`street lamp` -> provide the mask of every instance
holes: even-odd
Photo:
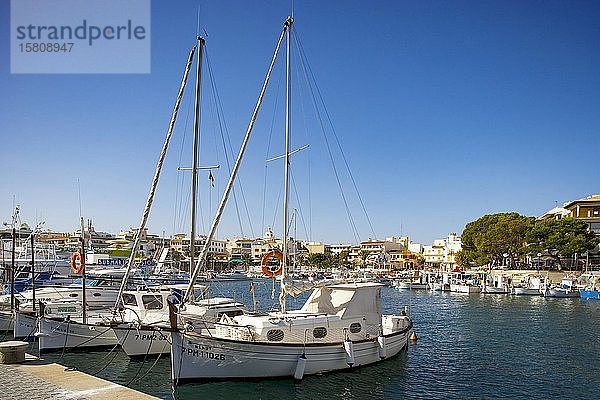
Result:
[[[540,267],[541,261],[540,263],[541,254],[542,256],[541,252],[538,252],[537,255],[538,259],[537,268],[539,274]]]

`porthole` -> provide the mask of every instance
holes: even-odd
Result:
[[[313,334],[314,338],[320,339],[325,337],[327,334],[327,329],[324,327],[317,327],[313,329]]]
[[[361,332],[362,328],[361,324],[359,323],[351,323],[349,329],[350,332],[355,334]]]
[[[69,297],[78,297],[78,294],[76,293],[71,293],[70,292]]]
[[[278,329],[272,329],[267,332],[267,339],[270,341],[282,341],[284,337],[284,333],[282,330]]]

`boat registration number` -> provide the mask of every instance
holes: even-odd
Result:
[[[211,347],[199,345],[194,345],[194,348],[188,347],[182,347],[182,352],[183,352],[190,356],[198,358],[202,358],[212,360],[225,360],[226,358],[224,354],[215,353],[210,351]]]
[[[154,333],[150,334],[135,334],[135,340],[138,341],[156,341],[158,340],[163,341],[167,340],[167,336],[161,333]]]

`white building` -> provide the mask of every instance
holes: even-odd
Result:
[[[433,244],[424,246],[423,251],[426,266],[437,267],[443,267],[452,271],[456,265],[456,255],[462,248],[462,244],[460,236],[453,232],[451,232],[446,238],[434,240]]]
[[[409,242],[407,247],[410,252],[419,254],[423,254],[424,250],[424,246],[422,244],[418,243],[413,243],[412,241],[410,242]]]
[[[391,258],[390,253],[404,250],[406,246],[398,241],[387,241],[370,240],[368,241],[361,242],[361,252],[367,252],[366,261],[367,264],[378,266],[379,265],[384,265],[389,262]]]
[[[189,234],[179,233],[174,235],[173,239],[171,241],[171,247],[175,250],[179,252],[184,253],[189,252],[190,244],[191,243]],[[216,254],[222,254],[226,253],[227,241],[221,240],[213,239],[210,244],[209,249],[209,253]],[[201,251],[207,239],[207,235],[196,236],[194,243],[195,251],[197,253]]]
[[[445,240],[446,242],[444,249],[444,263],[451,271],[456,265],[456,256],[458,252],[462,249],[462,244],[461,237],[456,234],[457,233],[451,232]]]
[[[334,245],[329,245],[328,248],[330,252],[337,255],[345,251],[349,253],[352,252],[353,245],[347,244],[338,244]]]

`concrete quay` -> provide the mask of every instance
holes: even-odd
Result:
[[[25,362],[18,364],[0,364],[0,398],[4,400],[44,400],[48,399],[57,400],[111,400],[115,399],[132,400],[152,400],[157,398],[93,376],[74,370],[69,369],[59,364],[46,362],[26,353]]]

